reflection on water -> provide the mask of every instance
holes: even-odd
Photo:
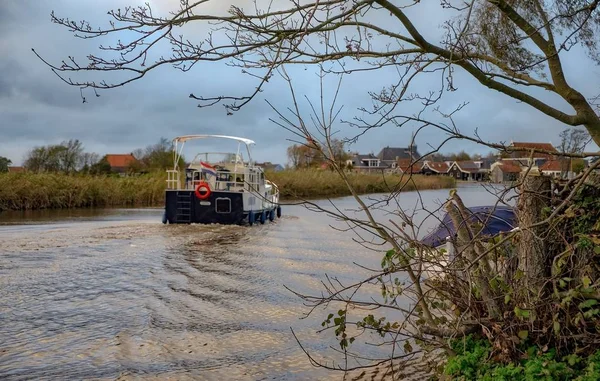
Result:
[[[0,212],[0,225],[25,224],[78,222],[95,221],[120,221],[134,219],[155,219],[159,209],[125,208],[118,209],[96,208],[90,208],[88,209],[51,209],[37,210],[15,211],[4,211]]]
[[[284,208],[285,217],[274,223],[251,227],[240,226],[162,225],[160,221],[161,210],[116,210],[61,212],[44,212],[37,215],[0,215],[0,248],[0,379],[156,379],[275,380],[341,379],[342,375],[313,368],[289,331],[292,326],[308,351],[329,361],[341,361],[331,347],[337,346],[330,333],[316,333],[328,311],[320,310],[312,318],[300,319],[308,310],[283,285],[304,293],[320,293],[325,273],[346,281],[360,280],[367,272],[355,266],[355,262],[375,269],[380,261],[380,254],[365,249],[349,239],[350,233],[335,232],[328,225],[338,223],[324,214],[311,213],[299,206]],[[489,203],[490,195],[478,188],[461,189],[469,206]],[[446,197],[447,190],[422,193],[429,206],[434,206]],[[416,196],[402,193],[399,204],[406,208],[414,207]],[[351,199],[340,199],[335,202],[344,211],[355,206]],[[364,290],[367,295],[377,296],[378,288]],[[364,347],[365,352],[378,350]]]

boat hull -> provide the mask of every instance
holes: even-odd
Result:
[[[242,224],[247,216],[244,212],[243,195],[239,192],[213,191],[206,200],[202,200],[198,199],[193,190],[167,190],[165,197],[165,214],[164,218],[165,222],[172,223],[187,224],[192,223],[211,224],[215,223],[220,224]]]

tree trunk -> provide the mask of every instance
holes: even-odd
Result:
[[[543,208],[550,206],[551,198],[551,178],[543,176],[534,176],[530,174],[522,179],[521,193],[517,206],[517,215],[519,227],[522,229],[518,246],[518,268],[523,274],[521,281],[523,291],[537,295],[543,285],[544,279],[549,275],[548,254],[553,239],[547,224],[532,228],[528,227],[541,221]]]

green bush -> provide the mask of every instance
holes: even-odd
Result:
[[[510,381],[541,381],[570,380],[583,381],[600,380],[600,350],[586,358],[582,358],[575,354],[570,354],[559,357],[555,349],[550,349],[545,352],[536,347],[524,348],[522,358],[519,362],[505,364],[496,362],[491,357],[491,347],[487,340],[469,336],[463,339],[452,341],[452,349],[455,355],[449,358],[444,369],[444,374],[455,380]]]

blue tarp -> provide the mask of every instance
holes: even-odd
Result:
[[[481,224],[486,223],[482,233],[487,236],[492,236],[502,232],[507,232],[515,228],[517,225],[514,209],[510,207],[502,206],[480,206],[468,208],[471,212],[470,221],[475,222],[479,221]],[[456,230],[449,214],[447,212],[440,225],[434,230],[421,240],[422,244],[432,247],[437,247],[445,244],[447,237],[454,237],[456,234]]]

